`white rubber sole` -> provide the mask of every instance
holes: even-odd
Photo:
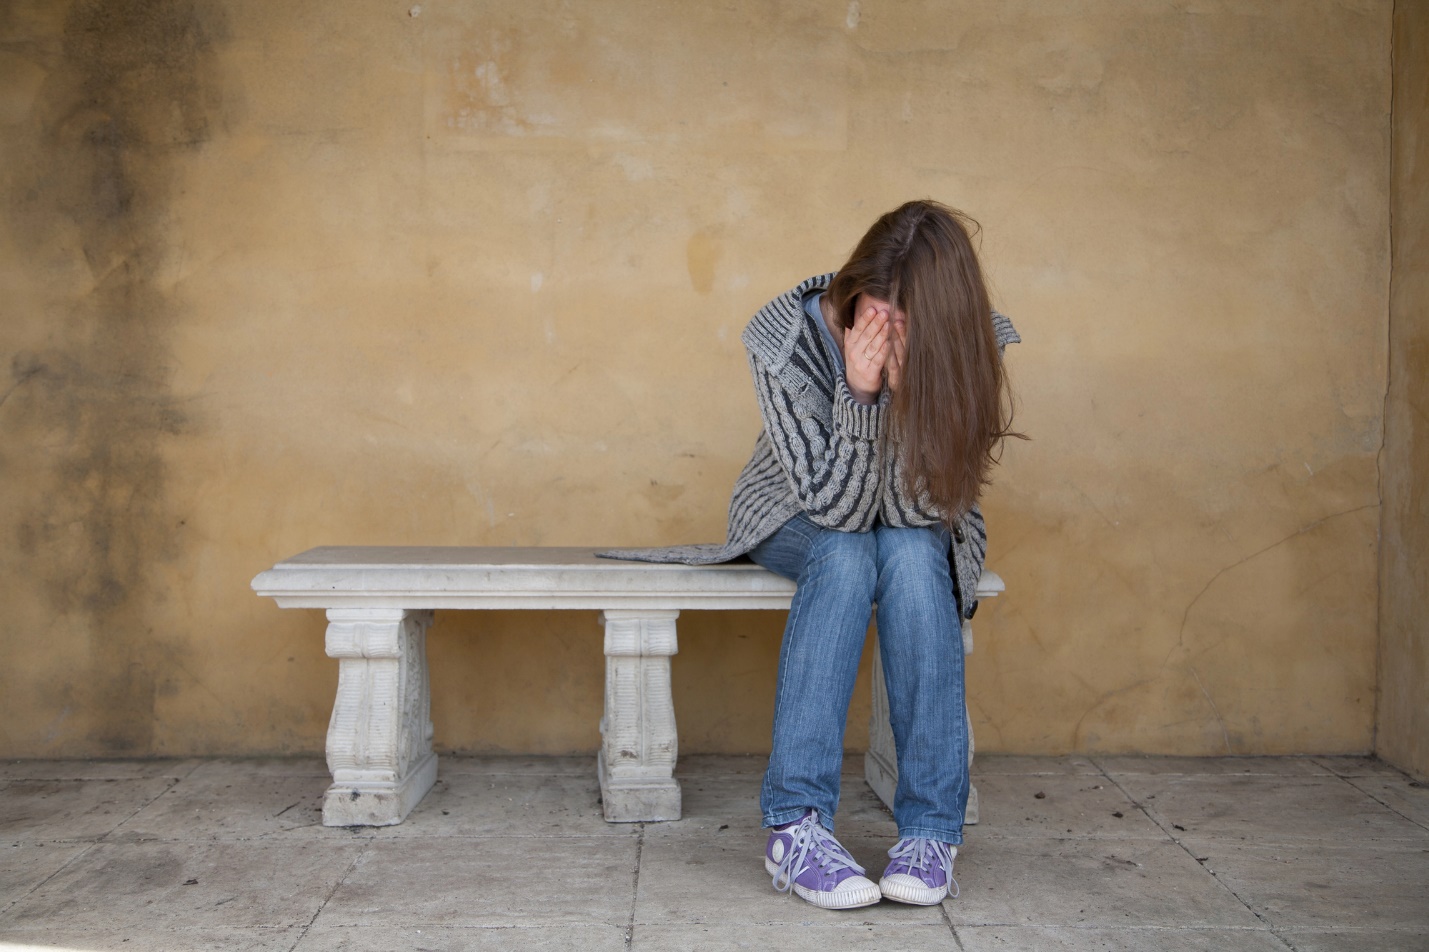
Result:
[[[840,888],[834,892],[825,892],[809,889],[795,882],[792,891],[802,899],[820,908],[835,910],[859,908],[878,903],[884,895],[879,886],[863,877],[854,877],[841,884]],[[766,856],[765,861],[766,871],[771,878],[777,873],[778,866]]]
[[[937,888],[929,887],[916,877],[906,874],[893,874],[880,880],[878,887],[883,897],[906,904],[929,906],[941,903],[947,896],[949,891],[947,887]]]

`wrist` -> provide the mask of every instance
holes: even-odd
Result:
[[[866,391],[849,384],[849,390],[851,395],[856,403],[865,406],[870,406],[876,404],[879,398],[879,390]]]
[[[879,440],[882,429],[883,408],[888,399],[881,393],[876,393],[872,402],[865,404],[858,400],[845,377],[838,378],[837,392],[834,403],[833,422],[835,429],[846,438],[865,440]]]
[[[844,383],[855,402],[865,406],[872,405],[878,401],[882,385],[881,379],[874,383],[872,389],[866,389],[855,383],[851,375],[844,373]]]

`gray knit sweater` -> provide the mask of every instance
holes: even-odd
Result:
[[[841,531],[869,531],[878,520],[892,527],[919,527],[937,524],[940,514],[923,496],[909,496],[902,481],[900,453],[885,450],[884,434],[891,395],[885,390],[873,406],[856,403],[822,330],[803,308],[803,296],[828,289],[833,273],[810,278],[762,307],[742,333],[764,424],[751,457],[736,481],[730,505],[726,542],[647,549],[622,549],[599,553],[605,557],[643,561],[709,564],[733,560],[749,552],[800,511],[816,524]],[[969,618],[975,609],[974,593],[986,552],[986,534],[981,511],[975,506],[953,523],[953,564],[960,606]],[[992,318],[999,348],[1020,340],[1009,319],[994,311]]]

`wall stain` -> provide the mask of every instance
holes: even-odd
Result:
[[[686,246],[687,267],[692,287],[701,294],[707,294],[713,289],[717,266],[722,256],[722,248],[714,229],[704,228],[692,235]]]
[[[0,381],[7,414],[24,412],[24,431],[36,437],[44,463],[45,499],[17,525],[17,548],[36,562],[59,636],[88,638],[89,671],[74,671],[55,691],[92,684],[85,743],[107,753],[147,752],[153,740],[155,684],[164,682],[170,661],[149,614],[164,597],[152,580],[154,566],[179,556],[181,518],[167,497],[172,478],[163,455],[165,441],[192,431],[195,421],[170,392],[171,360],[168,339],[176,323],[176,308],[158,277],[170,244],[170,210],[181,156],[202,148],[223,120],[214,46],[226,35],[221,10],[190,0],[90,0],[70,6],[61,38],[33,56],[48,73],[25,125],[5,204],[10,228],[46,288],[41,319],[50,331],[43,347],[9,357],[9,383]]]

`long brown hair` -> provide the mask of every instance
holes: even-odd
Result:
[[[969,216],[932,201],[912,201],[881,217],[866,233],[831,284],[828,296],[844,329],[853,327],[855,302],[861,292],[886,301],[907,315],[906,363],[891,405],[890,443],[902,456],[906,490],[924,493],[950,523],[973,506],[998,460],[1003,439],[1013,435],[1011,398],[991,318],[991,305],[972,240],[981,228]]]

